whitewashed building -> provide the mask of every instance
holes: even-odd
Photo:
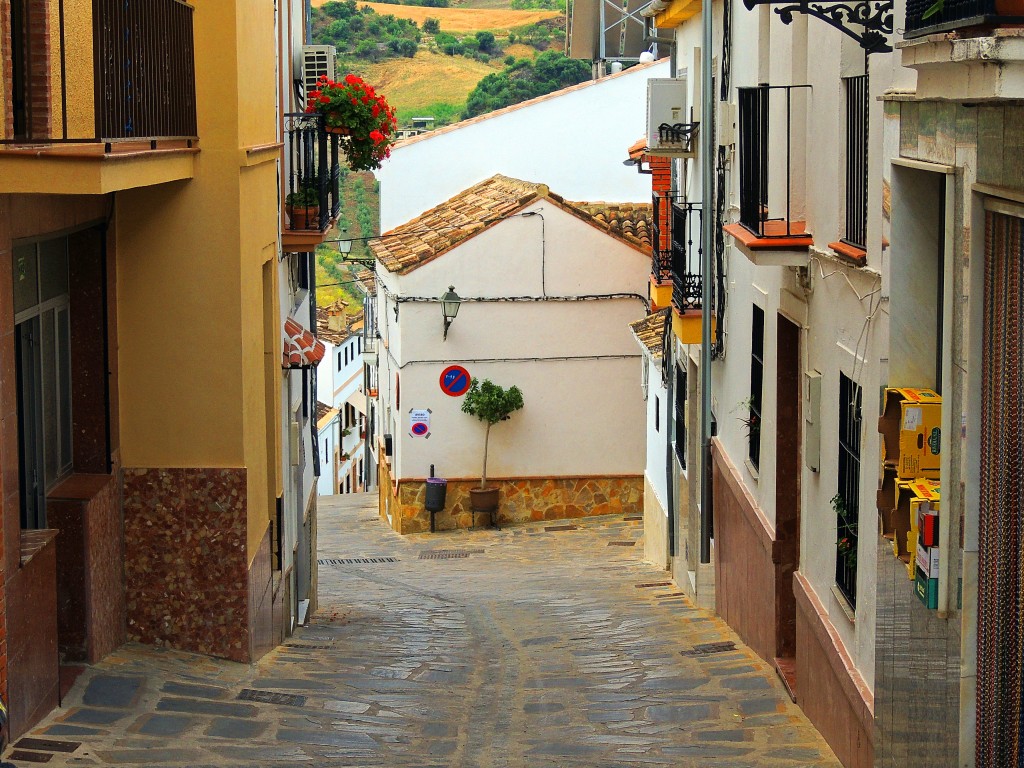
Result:
[[[446,508],[435,517],[438,528],[473,526],[467,490],[480,482],[485,427],[478,420],[461,412],[462,396],[472,377],[522,389],[526,407],[492,429],[487,476],[503,489],[498,521],[565,518],[591,514],[642,513],[644,404],[637,386],[642,362],[627,325],[646,315],[646,287],[649,264],[649,204],[570,203],[544,186],[498,175],[479,183],[391,231],[372,244],[378,262],[377,283],[379,483],[382,515],[401,533],[427,530],[430,522],[422,501],[425,483],[431,472],[448,480]],[[456,319],[445,330],[439,297],[452,285],[462,301]],[[463,372],[446,392],[446,375],[455,365]],[[427,426],[413,430],[413,418]]]

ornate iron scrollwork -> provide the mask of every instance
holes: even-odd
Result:
[[[799,0],[774,9],[784,24],[791,24],[794,13],[806,14],[820,19],[856,40],[868,54],[893,51],[887,37],[893,33],[893,0],[861,0],[857,2]],[[779,0],[744,0],[744,5],[750,10],[761,4],[775,5]]]
[[[698,131],[699,123],[679,123],[675,124],[663,123],[658,126],[659,143],[663,148],[669,145],[677,145],[680,150],[687,153],[693,151],[693,141]]]

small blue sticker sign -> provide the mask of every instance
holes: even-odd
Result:
[[[471,381],[470,375],[466,368],[458,365],[451,365],[444,369],[441,374],[439,383],[442,390],[445,394],[454,397],[458,397],[464,394],[469,389]]]

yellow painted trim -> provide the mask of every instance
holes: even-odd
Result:
[[[661,285],[652,282],[650,285],[650,299],[651,303],[659,308],[663,308],[669,306],[672,300],[672,292],[673,288],[671,284]]]
[[[280,158],[280,153],[283,148],[283,143],[278,142],[276,143],[246,147],[240,165],[245,167],[249,167],[275,161]]]
[[[192,148],[115,154],[64,153],[39,151],[0,151],[0,194],[61,194],[100,195],[123,190],[147,187],[174,181],[188,180],[194,177],[195,156],[199,149]]]
[[[673,0],[671,5],[655,17],[655,23],[658,28],[670,28],[675,27],[698,14],[701,9],[701,3],[696,0]]]
[[[682,344],[702,344],[702,316],[700,310],[697,311],[688,311],[681,314],[673,310],[672,322],[673,332]],[[717,327],[714,317],[712,317],[712,335]]]

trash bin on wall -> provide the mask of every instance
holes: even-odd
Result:
[[[443,510],[445,506],[447,481],[444,479],[431,477],[427,479],[426,483],[425,500],[425,507],[430,513],[430,530],[434,533],[435,525],[435,513]]]

